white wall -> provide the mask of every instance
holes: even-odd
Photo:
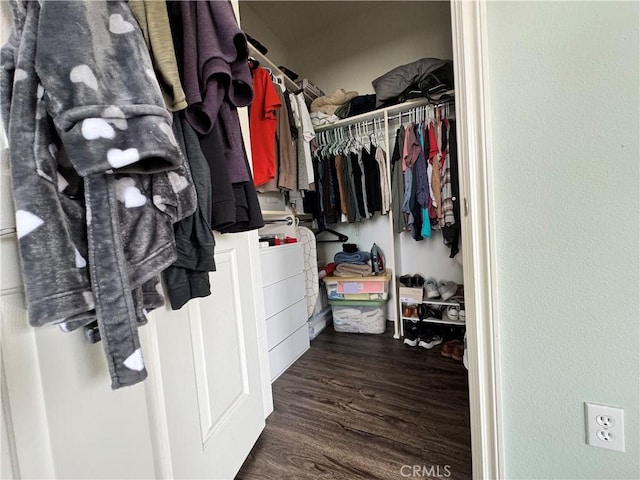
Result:
[[[277,35],[263,20],[247,2],[239,2],[240,9],[241,27],[243,31],[257,40],[268,49],[267,56],[277,65],[288,66],[288,50]]]
[[[292,46],[287,45],[290,63],[302,77],[308,78],[328,94],[339,88],[358,91],[361,95],[374,93],[371,81],[397,66],[415,61],[424,57],[451,59],[452,52],[449,2],[409,1],[375,2],[359,2],[362,6],[360,15],[345,17],[340,14],[340,8],[336,9],[334,22],[319,26],[317,30],[310,31],[307,39]]]
[[[640,478],[639,419],[640,412],[639,325],[640,313],[639,212],[639,79],[639,4],[635,2],[488,2],[488,42],[496,216],[498,304],[499,314],[506,477],[512,479]],[[625,408],[626,454],[585,446],[583,404],[587,401]]]

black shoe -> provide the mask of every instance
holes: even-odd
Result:
[[[407,321],[406,326],[404,333],[404,338],[403,343],[409,346],[415,347],[418,343],[419,337],[419,322]]]
[[[426,349],[431,349],[436,346],[442,343],[443,340],[441,335],[429,331],[419,334],[418,345]]]
[[[412,287],[412,279],[411,275],[401,275],[398,280],[403,286],[408,287]]]
[[[425,313],[425,317],[423,318],[429,318],[442,319],[442,312],[440,309],[425,305],[426,312]]]
[[[412,278],[412,286],[415,287],[423,287],[423,286],[425,282],[425,278],[418,274],[414,274]]]

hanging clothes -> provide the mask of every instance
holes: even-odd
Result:
[[[186,97],[180,80],[167,9],[166,2],[154,0],[129,0],[128,4],[141,29],[150,54],[156,76],[160,86],[167,109],[173,112],[182,110],[187,107]]]
[[[348,222],[352,223],[361,221],[361,218],[358,207],[355,186],[353,178],[353,163],[350,155],[348,152],[343,155],[343,185],[345,185],[345,197],[347,204],[347,214]]]
[[[14,29],[8,42],[2,49],[1,89],[3,122],[8,131],[12,180],[23,275],[30,324],[37,326],[56,322],[74,329],[97,320],[114,390],[142,381],[147,376],[137,331],[138,324],[146,322],[144,310],[158,307],[161,296],[147,293],[158,286],[158,275],[177,259],[172,223],[194,212],[176,208],[179,201],[176,190],[186,179],[167,176],[183,161],[159,87],[152,70],[152,63],[141,32],[126,2],[83,2],[80,9],[77,2],[13,2]],[[65,55],[60,55],[61,45],[65,46]]]
[[[438,135],[436,125],[435,127],[432,121],[429,126],[429,143],[430,147],[429,156],[429,163],[431,164],[433,171],[431,179],[431,185],[434,198],[436,218],[436,223],[431,225],[439,228],[442,215],[441,190],[441,159],[439,145]]]
[[[297,160],[294,146],[294,142],[291,133],[290,117],[286,100],[287,96],[278,86],[276,89],[282,107],[276,111],[277,120],[276,137],[276,149],[278,162],[277,177],[277,184],[278,188],[286,190],[294,190],[296,183],[296,164]]]
[[[348,185],[344,184],[345,178],[345,170],[346,166],[344,164],[343,156],[335,154],[334,157],[334,161],[336,173],[336,178],[338,186],[339,195],[340,203],[340,209],[341,215],[347,217],[347,193]]]
[[[455,221],[453,225],[446,225],[442,229],[443,237],[445,244],[451,247],[450,258],[454,258],[459,252],[459,244],[461,232],[460,221],[461,223],[460,210],[459,175],[457,153],[457,144],[455,122],[449,120],[449,142],[450,174],[452,194],[453,212]]]
[[[391,176],[392,180],[391,185],[391,206],[393,214],[394,232],[399,234],[406,230],[406,219],[403,213],[402,209],[404,194],[404,184],[402,162],[402,156],[405,133],[405,128],[401,125],[397,130],[393,153],[391,159]]]
[[[293,115],[297,114],[297,126],[299,135],[298,140],[298,191],[315,190],[312,159],[310,143],[315,137],[315,133],[305,101],[303,92],[293,95],[292,104],[295,99],[296,108]]]
[[[371,215],[382,210],[381,178],[379,165],[376,160],[376,149],[375,145],[371,145],[369,152],[363,146],[361,154],[366,180],[365,184],[367,204],[368,210]]]
[[[443,169],[441,173],[442,178],[441,183],[442,195],[441,193],[442,209],[442,216],[441,227],[448,226],[455,224],[453,201],[452,182],[450,168],[450,157],[448,153],[448,122],[446,118],[442,122],[442,146],[441,150]]]
[[[202,151],[210,167],[213,195],[210,222],[212,228],[222,232],[234,232],[260,228],[264,225],[243,141],[237,108],[249,105],[253,98],[252,76],[247,63],[248,49],[245,34],[239,29],[231,4],[227,1],[210,0],[193,2],[171,1],[167,3],[179,70],[189,105],[185,113],[187,119],[199,136]]]
[[[356,222],[360,222],[364,216],[366,218],[365,208],[364,204],[362,182],[361,178],[362,174],[357,153],[351,152],[349,154],[349,163],[350,167],[349,174],[349,180],[352,187],[352,192],[355,204],[356,212]]]
[[[390,176],[387,166],[386,159],[386,153],[382,146],[377,146],[375,154],[375,161],[377,162],[379,171],[380,178],[381,200],[381,213],[384,215],[388,214],[391,208],[391,194],[387,180]]]
[[[254,98],[251,104],[249,117],[251,146],[253,164],[254,184],[259,187],[276,178],[275,144],[278,121],[276,114],[282,105],[277,92],[278,87],[274,86],[269,72],[263,68],[257,67],[252,70]]]
[[[173,129],[182,152],[188,160],[195,186],[198,202],[194,214],[174,224],[174,234],[176,241],[178,257],[175,262],[163,272],[163,278],[172,309],[178,310],[193,298],[205,297],[211,294],[209,272],[215,271],[214,251],[215,241],[208,217],[212,207],[211,171],[208,164],[201,150],[197,136],[181,112],[174,114]]]
[[[183,84],[189,106],[186,111],[187,120],[198,133],[205,134],[210,132],[222,106],[227,103],[235,107],[248,106],[253,98],[253,81],[247,64],[248,52],[246,37],[239,27],[229,1],[180,1],[183,33]],[[230,134],[240,134],[229,130]]]

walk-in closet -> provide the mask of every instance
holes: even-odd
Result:
[[[469,400],[465,326],[474,320],[465,315],[456,142],[457,115],[449,2],[166,0],[0,1],[2,43],[2,133],[0,137],[0,274],[2,434],[2,478],[60,478],[383,479],[409,477],[472,478]]]
[[[438,473],[456,478],[471,478],[471,464],[465,323],[463,272],[455,117],[455,91],[430,92],[411,86],[391,101],[381,102],[373,85],[381,76],[402,66],[452,58],[450,6],[448,2],[280,2],[241,1],[240,22],[250,41],[251,63],[268,71],[275,86],[293,96],[281,107],[285,110],[298,94],[305,100],[313,126],[314,185],[310,188],[257,188],[266,226],[260,230],[264,273],[267,277],[296,263],[290,285],[274,280],[266,297],[288,297],[277,311],[285,312],[286,321],[267,314],[267,331],[278,330],[269,341],[272,369],[274,408],[263,433],[237,478],[311,478],[332,469],[334,478],[395,478],[403,465],[438,468]],[[353,267],[356,277],[334,277],[332,268],[350,244],[369,255],[374,244],[383,257],[386,275],[358,277],[358,267]],[[321,275],[314,292],[300,284],[305,268],[291,245],[271,247],[275,238],[300,238],[300,232],[314,232],[312,259]],[[358,168],[355,158],[363,160],[352,210],[340,205],[342,191],[338,188],[340,161],[354,159],[353,168]],[[310,341],[302,337],[302,322],[288,319],[310,298],[308,326]],[[445,188],[432,182],[446,177],[448,181],[449,218],[442,222]],[[370,326],[377,307],[385,319],[383,333]],[[379,158],[376,169],[367,168],[367,156]],[[276,249],[281,249],[282,261],[274,262]],[[308,261],[310,246],[300,247]],[[422,187],[422,202],[413,199]],[[413,173],[414,188],[405,183]],[[402,143],[411,142],[408,155]],[[412,167],[421,162],[424,172]]]

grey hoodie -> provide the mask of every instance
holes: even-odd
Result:
[[[195,200],[186,206],[179,196],[188,182],[181,167],[182,159],[141,32],[125,1],[13,1],[14,31],[1,52],[2,67],[0,81],[3,121],[8,130],[17,231],[30,322],[34,327],[56,322],[68,330],[97,320],[114,388],[135,384],[147,377],[137,332],[138,323],[145,323],[145,311],[164,303],[157,275],[177,259],[172,223],[194,212]]]

